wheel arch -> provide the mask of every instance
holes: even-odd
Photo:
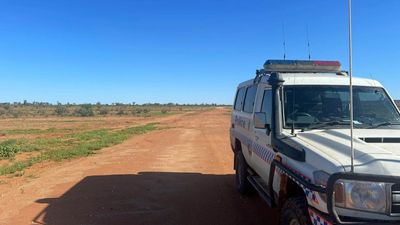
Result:
[[[237,167],[237,162],[236,158],[238,153],[242,152],[242,146],[241,141],[237,138],[235,138],[234,147],[233,149],[234,153],[234,168],[236,171]]]
[[[303,188],[297,183],[286,175],[282,173],[281,178],[279,194],[277,200],[277,204],[280,209],[288,199],[293,198],[300,197],[304,197],[306,200],[307,198]]]

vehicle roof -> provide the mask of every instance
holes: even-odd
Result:
[[[283,85],[342,85],[349,85],[349,76],[338,75],[334,73],[280,73],[284,81]],[[363,78],[353,77],[353,86],[383,87],[381,83],[375,80]],[[239,87],[248,86],[254,83],[254,79],[245,81],[239,84]],[[266,75],[261,78],[260,83],[268,83],[269,75]]]

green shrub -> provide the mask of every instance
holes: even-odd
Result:
[[[7,110],[2,107],[0,107],[0,116],[5,115],[6,115],[7,111]]]
[[[15,156],[21,149],[16,145],[16,141],[14,140],[7,140],[0,143],[0,158],[11,158]]]
[[[10,111],[10,114],[13,116],[11,117],[18,118],[21,116],[21,112],[19,111],[12,110],[14,111]]]
[[[56,114],[60,116],[63,116],[67,114],[68,112],[68,110],[66,106],[61,105],[57,105],[55,111]]]
[[[125,114],[124,110],[120,109],[119,111],[118,109],[117,115],[120,116],[125,115]]]
[[[78,116],[85,117],[89,117],[94,116],[94,113],[91,105],[83,105],[79,107],[76,111],[76,115]]]
[[[109,111],[106,107],[102,107],[99,111],[99,114],[104,116],[108,114],[109,112]]]

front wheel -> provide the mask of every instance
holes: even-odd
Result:
[[[235,182],[236,188],[240,194],[248,194],[250,189],[250,184],[247,178],[249,174],[248,173],[248,166],[242,153],[241,152],[237,152],[235,158],[236,163],[236,167]]]
[[[284,204],[281,210],[281,212],[280,225],[308,225],[312,224],[309,217],[307,200],[303,197],[295,197],[297,198],[292,198],[287,200]]]

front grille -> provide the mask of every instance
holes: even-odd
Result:
[[[392,191],[392,208],[391,213],[394,214],[400,214],[400,184],[394,184],[391,189]]]

